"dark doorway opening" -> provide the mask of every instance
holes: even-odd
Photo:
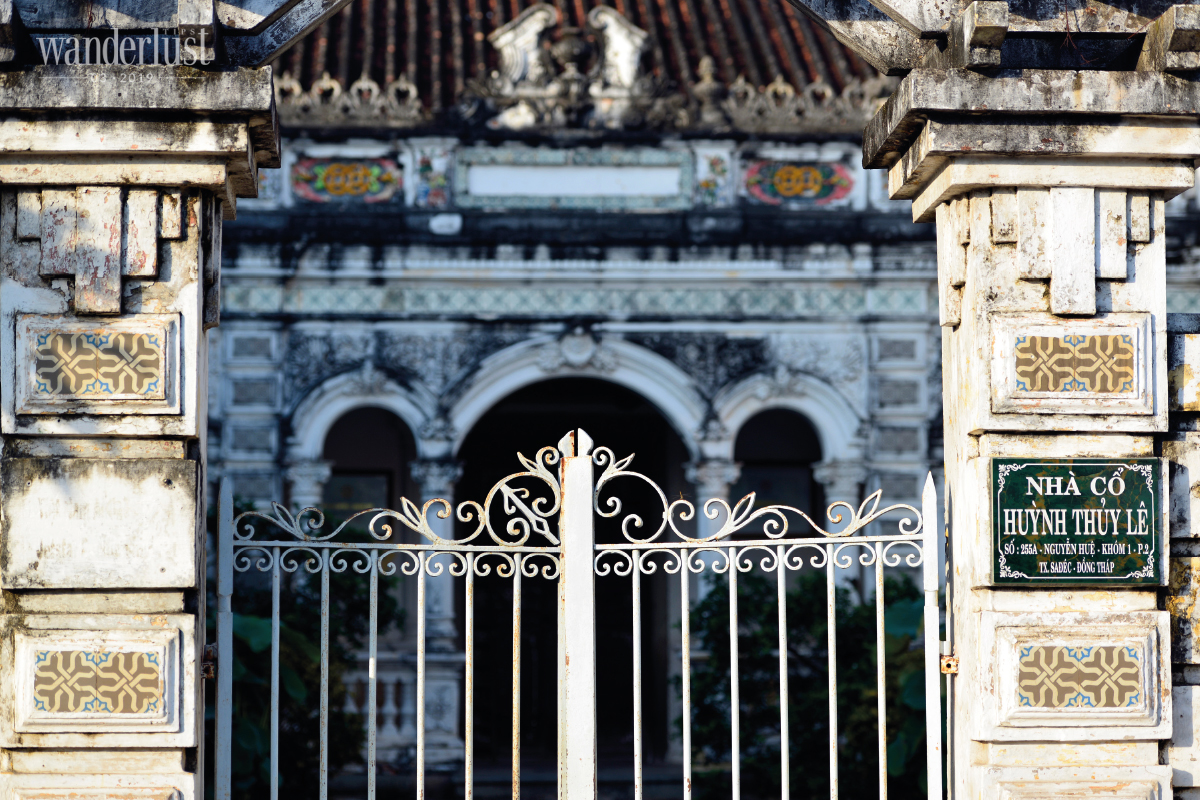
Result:
[[[814,478],[813,465],[821,460],[822,456],[818,435],[807,418],[793,410],[779,408],[763,411],[746,421],[738,432],[735,444],[734,459],[741,467],[739,480],[730,489],[730,503],[735,502],[751,492],[756,492],[755,506],[777,504],[787,505],[812,514],[823,511],[824,495],[821,485]]]
[[[478,421],[458,452],[464,470],[456,488],[456,499],[483,499],[496,480],[523,469],[516,458],[517,451],[532,459],[538,448],[555,445],[567,431],[582,427],[599,447],[609,447],[617,458],[637,453],[629,468],[644,474],[662,487],[670,500],[693,492],[684,475],[689,452],[659,410],[636,392],[599,379],[563,378],[533,384],[506,397]],[[525,578],[522,587],[522,740],[523,784],[555,780],[557,677],[557,599],[555,582]],[[487,773],[506,774],[511,751],[511,581],[493,577],[476,579],[476,746],[481,778]],[[632,606],[629,577],[597,577],[597,708],[601,782],[610,772],[632,772]],[[667,752],[668,695],[678,690],[668,676],[668,660],[679,656],[670,644],[679,634],[668,620],[668,583],[661,574],[643,578],[643,736],[647,763],[661,762]],[[643,538],[654,531],[662,517],[661,504],[648,488],[628,478],[617,491],[628,512],[640,513],[646,526],[636,531]],[[618,520],[597,520],[597,541],[616,542],[622,537]]]
[[[374,507],[399,508],[401,496],[418,502],[420,494],[411,477],[410,465],[415,456],[415,443],[407,425],[394,414],[384,408],[364,407],[350,411],[338,419],[326,435],[322,457],[332,465],[332,474],[324,489],[324,510],[336,518],[343,518],[353,513]]]

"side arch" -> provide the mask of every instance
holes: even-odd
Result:
[[[467,435],[486,412],[504,398],[526,386],[559,377],[587,377],[610,381],[638,393],[659,410],[675,430],[693,458],[699,453],[697,434],[706,416],[707,405],[689,376],[668,360],[651,351],[618,338],[605,337],[595,343],[588,334],[572,334],[562,341],[547,337],[520,343],[492,355],[472,377],[470,385],[449,410],[449,421],[454,430],[453,452],[457,453]]]
[[[321,460],[327,434],[337,420],[347,413],[358,408],[373,407],[384,409],[396,415],[413,432],[419,456],[425,457],[419,432],[426,423],[435,417],[437,405],[434,396],[408,390],[369,367],[337,376],[322,383],[302,399],[291,416],[292,430],[288,443],[288,461]]]
[[[761,375],[752,377],[721,391],[714,400],[714,411],[728,435],[723,444],[729,449],[722,457],[732,459],[737,432],[748,419],[765,410],[783,408],[799,412],[811,422],[820,441],[822,454],[825,460],[863,459],[867,443],[862,433],[863,421],[844,397],[830,385],[814,377],[801,374],[793,377],[789,392],[781,393],[771,379]]]

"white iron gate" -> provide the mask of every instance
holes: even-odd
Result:
[[[322,533],[324,517],[313,508],[293,515],[277,503],[272,513],[247,512],[234,519],[228,482],[221,485],[217,596],[216,800],[229,800],[232,791],[233,613],[234,572],[257,572],[270,580],[270,799],[278,800],[280,740],[280,594],[283,574],[300,572],[320,582],[319,798],[329,794],[330,634],[330,575],[353,570],[369,583],[368,668],[365,705],[367,799],[376,796],[378,599],[380,578],[400,574],[416,580],[416,798],[424,800],[426,782],[426,579],[448,573],[463,580],[465,799],[474,797],[475,577],[495,574],[512,582],[512,798],[519,800],[521,781],[521,632],[523,580],[553,580],[558,585],[558,795],[561,800],[593,800],[597,794],[596,653],[596,575],[632,578],[634,797],[643,800],[642,578],[660,570],[679,579],[683,798],[691,800],[693,777],[691,583],[693,575],[723,575],[728,587],[730,660],[729,692],[732,798],[740,799],[738,575],[755,571],[774,573],[778,596],[779,723],[781,799],[789,799],[789,685],[786,590],[788,571],[824,570],[827,612],[829,797],[838,798],[837,571],[873,566],[876,639],[879,795],[887,795],[887,747],[884,568],[920,568],[924,594],[924,663],[928,798],[943,798],[938,573],[939,536],[932,475],[925,482],[921,511],[903,504],[880,509],[880,491],[857,507],[835,502],[826,514],[837,531],[829,531],[798,509],[785,506],[754,507],[754,494],[732,505],[718,498],[705,502],[700,511],[721,528],[699,539],[680,529],[697,511],[688,500],[669,501],[662,488],[642,474],[627,470],[634,456],[619,459],[579,429],[530,459],[517,455],[525,468],[494,485],[483,502],[431,500],[419,507],[405,498],[401,510],[371,509],[354,515],[330,533]],[[613,482],[624,478],[642,482],[662,505],[661,517],[647,521],[624,510]],[[438,535],[430,525],[430,511],[443,521],[455,514],[472,532],[455,540]],[[619,519],[623,542],[596,544],[596,517]],[[897,533],[868,535],[868,524],[902,513]],[[371,540],[355,542],[338,537],[353,523],[367,525]],[[400,543],[395,521],[418,533],[420,543]],[[812,530],[792,531],[788,520],[798,517]]]

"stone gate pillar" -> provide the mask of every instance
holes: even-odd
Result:
[[[942,326],[947,490],[953,550],[952,598],[947,634],[958,662],[951,707],[952,784],[957,798],[1056,797],[1084,788],[1107,796],[1170,797],[1171,768],[1160,763],[1160,746],[1172,738],[1172,679],[1168,613],[1160,609],[1159,590],[1167,578],[1166,482],[1158,442],[1168,430],[1164,202],[1192,185],[1200,138],[1195,119],[1200,97],[1195,84],[1160,72],[975,71],[919,69],[909,74],[866,131],[864,163],[888,168],[891,197],[912,199],[914,219],[937,224],[940,322]]]
[[[72,792],[91,797],[120,789],[132,796],[198,796],[204,720],[201,658],[205,644],[205,454],[207,378],[206,330],[218,323],[221,221],[234,213],[236,196],[256,193],[257,168],[278,158],[271,78],[268,69],[205,73],[173,67],[115,68],[93,65],[9,72],[1,89],[0,190],[0,493],[4,611],[0,636],[0,794],[13,797]]]
[[[219,323],[222,220],[234,217],[237,198],[257,195],[259,167],[278,167],[279,147],[271,71],[261,66],[343,3],[298,4],[292,0],[269,0],[218,23],[211,0],[152,0],[102,9],[66,0],[0,6],[0,501],[0,797],[199,798],[203,771],[205,649],[207,356],[205,331]],[[232,669],[232,653],[215,654],[215,669]]]

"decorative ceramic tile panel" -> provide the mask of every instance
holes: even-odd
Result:
[[[329,159],[301,158],[292,165],[291,176],[293,190],[297,197],[310,202],[325,203],[336,201],[356,201],[368,203],[383,203],[391,200],[402,186],[402,171],[393,159]]]
[[[1017,338],[1015,351],[1018,392],[1053,392],[1130,393],[1134,391],[1136,380],[1136,356],[1133,337],[1125,335],[1096,335],[1092,336],[1022,336]]]
[[[763,205],[794,209],[836,205],[849,195],[854,186],[854,180],[848,168],[841,163],[812,163],[766,160],[749,162],[744,166],[743,195],[753,205]]]
[[[155,414],[174,413],[178,411],[178,317],[174,315],[136,315],[102,322],[65,317],[21,316],[17,322],[16,412],[20,414],[71,413],[102,414],[145,413]]]
[[[59,630],[17,631],[14,636],[15,656],[14,670],[15,730],[29,732],[171,731],[179,728],[180,658],[180,631],[170,627],[159,630],[122,629],[93,631]]]
[[[162,664],[159,653],[68,650],[41,650],[35,652],[34,703],[36,710],[49,713],[154,714],[160,710],[163,692]]]
[[[1123,708],[1137,705],[1142,690],[1140,653],[1134,647],[1102,646],[1080,647],[1030,645],[1021,649],[1018,680],[1018,701],[1021,706],[1043,708],[1087,707],[1092,708]]]
[[[36,335],[33,342],[36,377],[33,390],[36,396],[111,399],[160,399],[165,395],[163,337],[156,332],[116,333],[97,328],[89,331],[64,332],[43,332]]]
[[[1170,660],[1164,649],[1169,646],[1169,615],[1162,611],[1128,611],[1095,613],[1050,611],[1035,597],[1028,612],[982,612],[980,619],[980,651],[996,679],[980,697],[978,725],[973,735],[984,741],[1089,741],[1130,738],[1135,728],[1138,738],[1151,739],[1170,736],[1172,726],[1170,693],[1162,690],[1170,682]]]
[[[1156,350],[1150,316],[1142,313],[1123,313],[1088,319],[1068,320],[1044,314],[997,314],[991,318],[991,381],[993,413],[1114,414],[1154,414],[1152,377]]]

